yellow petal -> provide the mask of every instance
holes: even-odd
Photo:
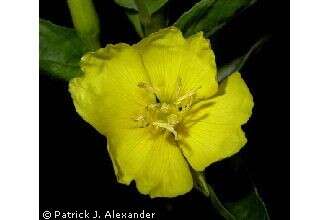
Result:
[[[215,94],[217,90],[216,71],[215,57],[211,48],[208,40],[204,38],[201,32],[186,39],[183,37],[181,31],[174,27],[170,27],[150,35],[135,46],[140,53],[145,67],[148,73],[151,82],[154,87],[160,90],[159,99],[163,102],[171,103],[177,94],[179,85],[181,84],[180,95],[182,95],[192,91],[197,90],[197,99],[209,97]]]
[[[200,171],[204,170],[210,164],[230,156],[236,153],[244,146],[247,140],[240,126],[246,122],[252,113],[253,103],[253,98],[247,86],[239,73],[234,73],[219,85],[219,90],[216,96],[210,99],[198,103],[194,105],[189,116],[185,119],[183,131],[184,136],[180,144],[184,154],[190,164],[195,170]]]
[[[112,132],[108,138],[108,149],[113,161],[118,180],[120,182],[128,185],[133,180],[135,180],[137,188],[142,194],[147,194],[152,197],[174,197],[190,191],[193,185],[192,179],[189,167],[177,145],[163,135],[152,135],[149,128],[142,128],[138,129],[118,129]]]
[[[116,45],[110,45],[95,52],[86,54],[82,59],[81,66],[84,73],[83,77],[75,78],[70,81],[69,88],[72,97],[77,111],[81,116],[85,120],[92,125],[101,133],[105,135],[109,129],[115,129],[121,126],[129,127],[134,126],[132,118],[137,116],[146,103],[151,102],[154,98],[150,96],[142,89],[137,87],[139,82],[149,82],[139,55],[134,48],[126,44],[118,44]]]

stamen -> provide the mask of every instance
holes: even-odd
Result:
[[[136,121],[139,121],[144,120],[144,116],[142,115],[137,116],[134,120]]]
[[[141,127],[145,127],[149,124],[148,123],[143,115],[141,115],[137,116],[137,117],[132,120],[134,120],[138,122],[138,126]]]
[[[147,109],[150,110],[155,110],[160,107],[160,104],[158,103],[155,103],[147,105]]]
[[[176,114],[172,114],[168,116],[167,119],[168,123],[173,126],[179,123],[178,116]]]
[[[167,113],[170,107],[169,104],[165,103],[164,102],[161,106],[160,111],[164,112],[162,113]]]
[[[148,84],[144,82],[139,82],[138,85],[139,88],[143,88],[144,89],[148,92],[150,92],[157,96],[157,95],[159,91],[157,88],[155,88]]]
[[[181,77],[178,77],[177,79],[177,83],[176,96],[177,98],[180,94],[182,89],[182,81]]]
[[[194,95],[196,95],[198,89],[200,89],[200,86],[199,88],[192,90],[188,92],[182,96],[177,98],[176,102],[174,103],[177,105],[183,104],[182,103],[183,101],[188,99],[189,101],[189,106],[193,104],[192,103],[193,99],[192,101]]]
[[[163,122],[159,121],[155,121],[157,122],[153,122],[152,124],[157,127],[166,129],[167,130],[173,134],[175,138],[175,140],[178,140],[178,136],[176,131],[175,130],[173,126],[168,123]]]
[[[175,95],[174,100],[169,103],[161,103],[161,101],[157,95],[161,92],[156,88],[151,85],[144,82],[140,82],[137,86],[140,88],[145,89],[148,93],[152,93],[156,98],[156,102],[146,105],[144,111],[143,115],[139,115],[133,120],[137,121],[139,126],[144,127],[149,127],[150,125],[151,132],[161,129],[161,134],[168,135],[172,134],[175,140],[179,140],[179,135],[176,130],[177,126],[183,119],[187,112],[192,106],[196,96],[197,91],[200,87],[192,90],[182,95],[184,90],[180,76],[177,79],[177,87],[175,92],[171,95]],[[154,133],[159,135],[159,132]]]

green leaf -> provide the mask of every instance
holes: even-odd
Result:
[[[68,80],[81,74],[79,63],[82,56],[88,50],[74,29],[63,27],[42,19],[40,19],[39,24],[39,37],[40,41],[39,46],[39,64],[41,69],[52,75],[63,79]]]
[[[168,0],[144,0],[144,2],[150,15],[159,10]],[[114,0],[117,4],[121,6],[129,9],[133,9],[137,11],[138,11],[138,8],[135,2],[135,0]]]
[[[228,211],[234,216],[236,220],[268,220],[270,219],[266,208],[264,203],[255,188],[255,190],[251,192],[241,199],[237,201],[229,203],[226,203],[225,205]]]
[[[240,70],[244,65],[250,56],[265,43],[268,39],[268,37],[264,37],[258,41],[249,49],[247,53],[240,57],[235,59],[229,63],[224,65],[218,71],[218,81],[220,82],[233,73],[234,73]]]
[[[260,197],[257,192],[257,190],[254,186],[252,191],[247,194],[240,199],[233,202],[223,204],[220,200],[211,186],[207,183],[203,173],[194,171],[192,172],[194,180],[194,187],[201,192],[207,197],[209,198],[213,206],[216,210],[218,214],[227,220],[269,220],[269,218],[265,205]]]
[[[185,36],[189,36],[198,32],[203,31],[205,36],[207,37],[211,35],[223,26],[238,12],[242,10],[255,3],[257,0],[202,0],[197,3],[188,11],[183,14],[173,25],[177,27],[182,30]]]
[[[256,188],[245,164],[240,155],[236,155],[223,161],[220,171],[223,175],[219,178],[223,182],[220,187],[223,191],[218,192],[219,196],[213,188],[207,181],[203,173],[192,170],[194,183],[194,187],[201,192],[209,199],[214,209],[221,219],[230,220],[268,220],[270,219],[265,205],[258,193]]]
[[[208,184],[209,196],[210,200],[213,206],[216,210],[220,216],[221,216],[226,220],[236,220],[235,216],[226,208],[220,200],[218,196],[216,194],[212,187]]]
[[[144,34],[141,22],[139,16],[138,12],[131,10],[126,10],[126,14],[128,18],[134,27],[135,30],[141,38],[145,35]]]

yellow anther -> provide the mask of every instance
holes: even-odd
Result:
[[[188,92],[182,96],[178,97],[175,102],[174,104],[177,105],[181,105],[183,101],[188,100],[188,106],[189,108],[192,104],[194,97],[196,94],[198,89],[199,89],[202,87],[198,87],[197,89],[194,89]]]
[[[196,93],[195,89],[194,91],[191,91],[178,98],[177,99],[175,103],[177,105],[181,104],[182,102],[183,101],[192,97],[196,94]]]
[[[139,88],[142,88],[146,90],[146,91],[154,94],[157,95],[159,91],[158,89],[151,86],[151,85],[144,82],[139,82],[138,85]]]
[[[135,118],[133,119],[136,121],[140,121],[144,120],[144,116],[142,115],[140,115]]]
[[[168,112],[170,107],[169,104],[165,103],[164,102],[161,106],[160,111],[164,113],[167,113]]]
[[[160,107],[160,104],[158,103],[152,103],[154,104],[149,104],[147,107],[147,109],[154,110]]]
[[[179,140],[179,136],[176,130],[177,125],[181,122],[187,110],[189,110],[191,107],[195,98],[196,93],[199,88],[191,90],[186,93],[182,95],[183,90],[182,82],[180,76],[177,79],[177,87],[175,97],[174,102],[168,103],[163,103],[158,99],[156,104],[156,102],[146,105],[144,114],[137,117],[135,120],[138,121],[139,125],[142,124],[143,127],[152,126],[151,129],[154,131],[159,129],[165,135],[173,134],[175,140]],[[158,90],[153,87],[149,84],[142,82],[138,83],[138,88],[142,88],[149,92],[152,92],[157,98],[157,94]],[[159,132],[154,133],[158,134]]]
[[[153,122],[152,124],[157,127],[165,129],[173,134],[175,138],[175,140],[178,140],[178,136],[176,131],[175,130],[173,126],[168,123],[167,123],[160,121],[155,121],[157,122]]]
[[[170,114],[167,118],[168,123],[173,126],[179,123],[180,122],[177,115],[175,114]]]
[[[177,98],[180,94],[182,89],[182,81],[181,77],[178,77],[177,79],[177,83],[176,96]]]
[[[148,123],[147,122],[144,116],[142,115],[140,115],[135,118],[133,119],[138,122],[138,126],[141,127],[146,127]]]

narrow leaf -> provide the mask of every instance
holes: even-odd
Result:
[[[223,26],[235,15],[240,11],[248,7],[256,2],[256,0],[202,0],[197,3],[188,11],[183,14],[173,25],[181,29],[185,36],[189,36],[198,32],[203,31],[205,36],[207,37],[211,35]]]
[[[258,41],[249,49],[247,53],[240,57],[221,67],[218,71],[218,81],[220,82],[233,73],[234,73],[240,70],[244,65],[250,56],[265,43],[268,39],[268,37],[264,37]]]
[[[246,195],[245,197],[237,201],[229,203],[226,203],[225,205],[228,211],[234,216],[236,220],[268,220],[270,219],[266,208],[264,203],[255,188],[255,190]]]
[[[74,29],[63,27],[42,19],[40,19],[39,24],[39,36],[40,40],[39,47],[39,64],[41,69],[52,75],[63,79],[68,80],[81,74],[79,65],[80,59],[85,52],[88,52],[86,47]]]
[[[138,12],[131,10],[126,10],[126,14],[128,18],[134,27],[135,30],[141,38],[143,37],[144,33],[143,34],[143,29],[141,23]]]

